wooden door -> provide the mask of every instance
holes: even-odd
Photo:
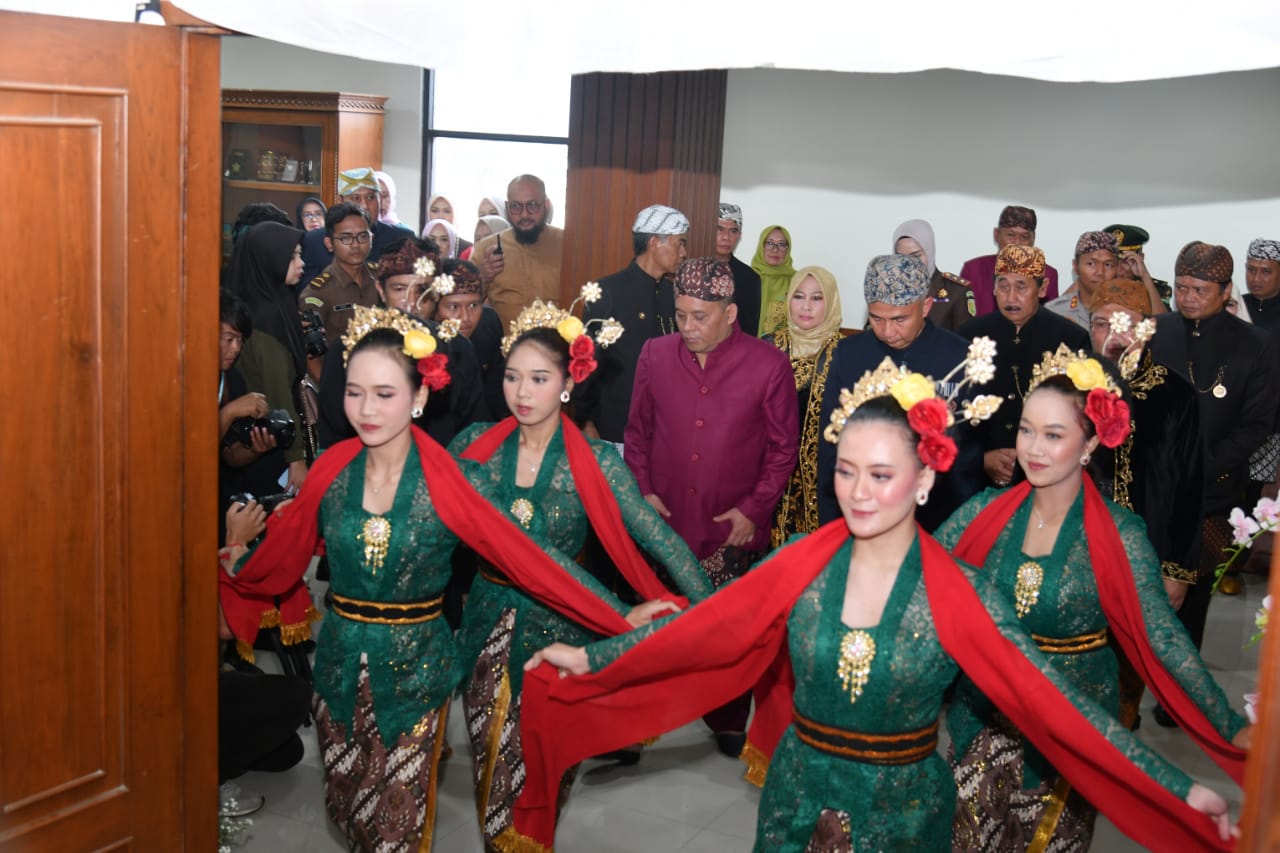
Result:
[[[215,582],[219,48],[217,36],[176,29],[0,12],[0,163],[8,179],[0,220],[6,270],[0,289],[0,648],[0,850],[213,850],[216,836],[216,637]]]

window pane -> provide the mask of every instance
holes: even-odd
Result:
[[[571,78],[569,74],[549,76],[545,72],[521,70],[514,98],[507,95],[503,75],[495,75],[494,82],[476,79],[473,73],[446,69],[434,71],[434,113],[431,126],[435,129],[459,131],[564,137],[568,136]]]
[[[533,174],[545,181],[548,198],[553,207],[552,224],[563,227],[567,171],[567,145],[436,138],[433,144],[433,172],[431,178],[432,194],[441,193],[454,205],[454,226],[462,238],[472,241],[480,202],[486,196],[495,195],[505,203],[507,184],[519,174]]]

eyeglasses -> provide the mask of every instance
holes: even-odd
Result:
[[[767,250],[786,251],[789,247],[789,243],[781,241],[772,241],[766,240],[763,247]]]
[[[526,211],[532,214],[536,214],[542,210],[544,206],[544,201],[537,201],[521,202],[508,200],[506,204],[508,213],[511,214],[519,214]]]
[[[313,211],[309,212],[304,212],[302,215],[302,219],[307,220],[323,220],[324,216],[324,213]]]
[[[368,231],[363,231],[355,234],[346,233],[335,235],[333,239],[345,246],[350,246],[356,243],[363,245],[371,243],[372,233]]]

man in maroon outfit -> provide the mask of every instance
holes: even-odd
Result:
[[[1035,211],[1026,207],[1011,205],[1002,210],[997,226],[993,231],[993,238],[998,251],[1009,245],[1034,246],[1037,218]],[[996,253],[973,258],[967,261],[961,269],[960,277],[968,281],[974,295],[976,317],[993,313],[996,309],[994,286]],[[1045,270],[1046,286],[1043,301],[1058,298],[1058,273],[1054,267],[1046,265]]]
[[[788,357],[771,343],[744,333],[736,324],[737,308],[733,301],[734,281],[729,265],[710,257],[682,262],[675,278],[675,318],[679,333],[650,339],[640,353],[624,440],[624,457],[645,497],[688,544],[717,587],[744,573],[767,550],[771,518],[798,458],[798,410],[794,376]],[[736,757],[742,748],[749,707],[749,695],[706,716],[721,750]]]

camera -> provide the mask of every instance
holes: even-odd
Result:
[[[257,497],[250,493],[246,492],[232,495],[229,500],[230,504],[246,504],[255,500],[269,515],[283,502],[297,496],[289,493],[279,493]]]
[[[255,428],[262,428],[275,438],[277,447],[281,449],[287,449],[293,445],[296,435],[296,425],[288,412],[282,409],[271,409],[264,418],[241,417],[232,421],[223,440],[224,446],[229,446],[238,442],[246,447],[252,447],[251,431]]]
[[[303,341],[308,357],[317,357],[324,356],[328,349],[327,339],[323,322],[319,312],[314,309],[307,309],[299,312],[300,319],[303,330]]]

